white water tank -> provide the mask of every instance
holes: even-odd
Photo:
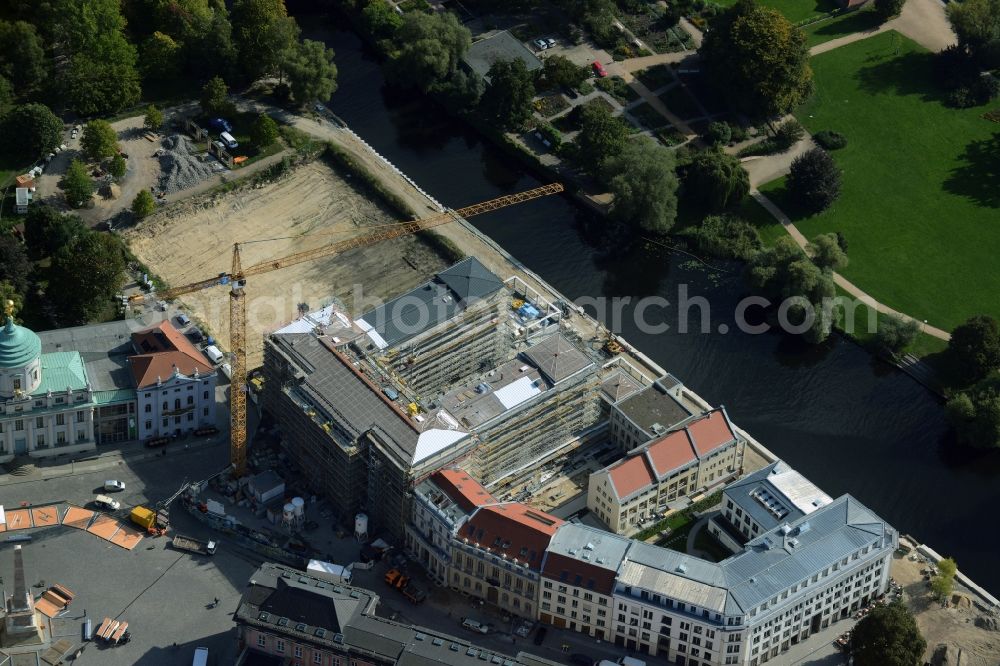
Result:
[[[293,507],[294,513],[297,518],[302,518],[304,515],[304,502],[303,498],[299,497],[294,497],[291,502]]]
[[[291,503],[286,503],[283,508],[283,521],[287,523],[291,522],[293,520],[295,513],[295,506]]]
[[[355,534],[359,537],[367,534],[368,516],[363,513],[358,513],[355,518]]]

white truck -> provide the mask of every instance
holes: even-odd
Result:
[[[350,585],[352,578],[352,571],[350,565],[346,567],[328,562],[312,559],[307,564],[307,573],[313,576],[336,583],[340,583]]]
[[[175,549],[202,555],[214,555],[216,551],[217,543],[213,540],[204,541],[180,535],[174,535],[171,541],[171,546]]]

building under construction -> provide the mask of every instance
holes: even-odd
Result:
[[[264,405],[281,426],[285,448],[315,488],[328,496],[345,518],[364,509],[377,529],[400,538],[409,512],[409,489],[418,481],[444,466],[459,465],[493,488],[558,452],[601,421],[602,354],[579,342],[579,336],[561,320],[564,311],[514,279],[502,281],[472,257],[440,273],[427,283],[354,320],[333,306],[307,316],[269,335],[265,342],[264,365],[265,380]]]

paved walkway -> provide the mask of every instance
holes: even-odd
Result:
[[[896,30],[931,51],[938,52],[957,42],[957,38],[947,18],[945,7],[939,0],[907,0],[902,11],[901,15],[871,30],[857,32],[816,45],[810,49],[810,56],[815,56],[854,42],[860,41],[889,30]]]
[[[922,322],[879,302],[873,297],[855,285],[837,272],[833,274],[835,284],[852,296],[878,312],[896,316],[908,321],[917,321],[921,326],[922,332],[945,341],[950,340],[950,333]],[[776,219],[780,222],[785,229],[800,247],[805,251],[809,240],[801,233],[790,219],[769,199],[762,193],[753,188],[750,195],[759,203]]]

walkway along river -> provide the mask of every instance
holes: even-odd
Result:
[[[1000,501],[1000,455],[972,457],[951,448],[943,410],[938,401],[909,377],[875,360],[867,352],[836,336],[826,345],[812,348],[780,334],[749,335],[735,331],[733,311],[745,288],[738,272],[716,272],[693,266],[689,258],[656,256],[639,249],[631,256],[606,262],[581,232],[584,213],[566,197],[548,197],[532,203],[474,218],[475,225],[569,298],[629,296],[634,302],[623,308],[621,335],[712,403],[724,405],[735,422],[833,496],[850,492],[897,527],[946,555],[954,556],[965,573],[994,594],[1000,591],[1000,575],[993,556],[1000,542],[992,517]],[[354,34],[343,31],[323,33],[316,27],[306,36],[323,39],[336,51],[339,87],[328,106],[361,136],[443,204],[454,208],[540,185],[524,168],[431,104],[384,88],[378,65]],[[632,319],[635,299],[657,295],[675,303],[680,285],[711,302],[711,334],[677,332],[675,309],[663,318],[672,328],[656,335],[639,332]],[[720,323],[729,327],[729,333],[718,333]]]

